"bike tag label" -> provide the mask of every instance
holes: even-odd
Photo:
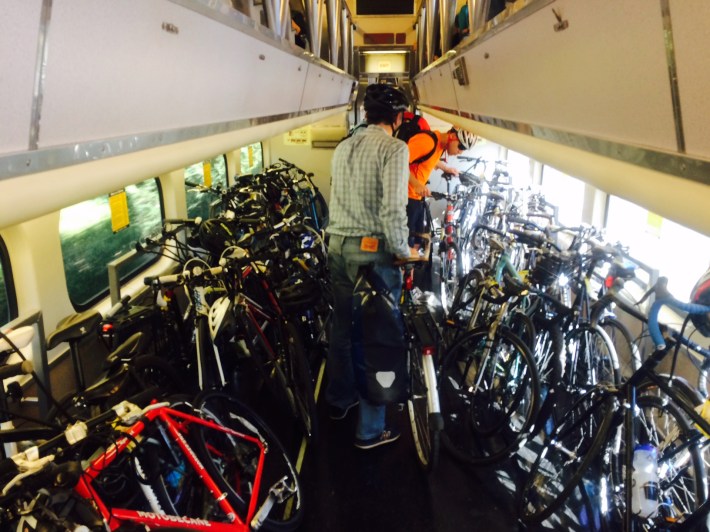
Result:
[[[364,236],[361,240],[361,245],[360,247],[361,251],[370,252],[377,252],[378,250],[379,241],[377,238]]]

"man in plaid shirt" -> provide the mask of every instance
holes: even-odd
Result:
[[[334,307],[327,367],[329,380],[326,397],[332,419],[344,419],[350,409],[359,404],[355,446],[367,449],[395,441],[400,436],[398,431],[385,425],[385,406],[374,405],[357,394],[351,351],[352,306],[354,283],[360,266],[370,264],[398,302],[402,280],[401,271],[394,261],[408,259],[413,255],[407,243],[408,235],[406,211],[408,174],[408,150],[406,144],[393,136],[401,121],[408,104],[406,97],[398,90],[384,84],[374,84],[367,88],[364,103],[367,127],[360,127],[337,146],[332,159],[332,180],[330,204],[329,238],[329,265],[334,297]]]

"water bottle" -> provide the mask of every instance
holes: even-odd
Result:
[[[658,507],[659,494],[657,464],[657,450],[653,445],[647,444],[642,444],[635,447],[633,457],[632,490],[632,513],[643,518],[648,518],[654,515]]]

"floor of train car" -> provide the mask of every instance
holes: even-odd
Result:
[[[582,505],[568,505],[562,514],[537,527],[523,527],[516,519],[515,485],[522,480],[513,466],[476,468],[457,462],[442,449],[439,466],[430,476],[419,467],[406,409],[399,411],[395,408],[388,409],[388,421],[399,429],[402,435],[397,442],[366,451],[355,448],[353,442],[357,414],[354,408],[343,421],[330,420],[322,396],[318,402],[320,432],[316,441],[307,444],[301,472],[304,495],[305,516],[299,532],[385,532],[396,531],[457,532],[472,530],[503,532],[514,531],[547,532],[553,530],[578,531],[601,530],[595,519],[584,518],[595,513]],[[268,397],[261,397],[256,408],[275,429],[295,459],[302,443],[292,419],[286,419]]]

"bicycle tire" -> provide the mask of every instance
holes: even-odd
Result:
[[[518,495],[518,514],[521,521],[527,525],[540,524],[560,508],[585,475],[590,472],[590,465],[599,455],[607,440],[609,429],[614,419],[613,405],[616,401],[613,397],[594,389],[578,399],[562,418],[540,450]]]
[[[509,309],[504,318],[504,322],[507,327],[526,344],[532,352],[535,348],[535,344],[537,336],[535,326],[532,319],[526,313],[519,309]]]
[[[707,497],[706,470],[699,442],[701,438],[699,434],[693,435],[694,431],[683,412],[672,403],[656,395],[639,395],[637,399],[637,413],[634,418],[635,433],[632,441],[636,444],[652,444],[658,451],[659,497],[659,513],[649,521],[638,522],[638,530],[663,530],[673,523],[680,524],[693,514]],[[613,495],[608,505],[613,511],[606,515],[608,526],[612,528],[622,525],[626,510],[625,505],[624,462],[626,437],[619,437],[620,444],[611,454],[607,462],[610,466],[607,477],[612,486],[606,492]],[[618,430],[623,433],[621,425]]]
[[[488,327],[477,328],[461,337],[444,355],[439,384],[442,411],[444,415],[443,443],[447,450],[457,459],[476,465],[492,464],[509,457],[518,447],[536,418],[539,406],[540,390],[536,367],[531,354],[525,343],[504,327],[499,326],[492,341],[488,337]]]
[[[286,483],[295,492],[282,503],[276,503],[263,524],[263,529],[278,532],[294,531],[303,519],[303,494],[296,469],[282,444],[268,425],[247,406],[224,393],[214,391],[201,393],[195,400],[195,405],[205,417],[235,431],[257,438],[269,448],[265,456],[256,508],[260,508],[270,488],[282,477],[286,477]],[[252,444],[223,432],[196,426],[195,443],[196,449],[203,459],[202,463],[217,484],[226,494],[230,502],[241,512],[246,512],[257,469],[258,449]]]
[[[565,339],[566,352],[565,373],[564,380],[568,393],[578,396],[598,385],[608,385],[617,386],[621,382],[619,362],[615,349],[611,340],[601,327],[584,322],[578,325],[566,334]]]
[[[438,464],[440,448],[440,437],[443,421],[440,413],[430,412],[429,405],[429,391],[424,373],[426,370],[423,363],[423,356],[419,348],[409,350],[410,364],[410,396],[407,402],[412,433],[419,462],[425,472],[431,473]]]
[[[295,406],[300,423],[306,437],[312,440],[316,439],[318,435],[318,420],[313,380],[309,362],[299,330],[290,322],[286,322],[285,330],[286,334],[285,342],[288,350],[287,355],[290,372],[291,388],[293,392]]]
[[[439,247],[440,263],[440,293],[443,310],[448,313],[455,296],[457,290],[457,286],[463,274],[463,269],[462,260],[458,246],[455,242],[447,243],[441,242]]]
[[[630,332],[626,326],[614,316],[608,315],[599,320],[598,325],[606,332],[613,344],[619,361],[620,369],[620,378],[624,380],[628,379],[634,371],[638,370],[642,362],[639,350]]]
[[[258,324],[245,315],[245,322],[250,330],[248,350],[268,389],[275,398],[287,407],[294,419],[298,421],[306,438],[313,439],[318,434],[317,413],[312,375],[300,332],[295,325],[285,319],[278,318],[262,331]]]
[[[204,486],[180,449],[176,448],[175,442],[167,433],[159,419],[154,424],[149,426],[134,454],[134,466],[141,482],[141,489],[144,493],[154,512],[191,517],[207,517],[211,509],[219,515],[220,510],[216,506],[210,509],[207,504],[210,498],[203,496]],[[183,410],[194,413],[187,396],[171,396],[170,400],[172,409]]]
[[[489,315],[490,306],[485,300],[486,288],[483,283],[489,273],[486,265],[478,265],[466,274],[459,283],[452,305],[447,315],[448,319],[457,325],[453,330],[454,339],[459,334],[485,324]]]

